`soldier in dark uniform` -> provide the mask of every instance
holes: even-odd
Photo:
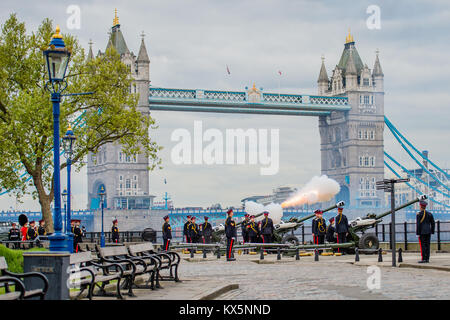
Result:
[[[45,226],[45,222],[43,219],[39,221],[38,234],[39,236],[43,236],[46,235]]]
[[[349,230],[348,225],[348,221],[347,217],[343,214],[343,208],[339,206],[338,210],[338,214],[335,218],[335,226],[337,237],[337,243],[344,243],[346,242],[346,238],[348,234]],[[345,254],[346,249],[342,249],[338,248],[337,251],[340,252],[342,251],[343,254]]]
[[[199,242],[200,232],[199,227],[196,223],[196,217],[194,216],[191,217],[191,222],[189,226],[189,232],[192,244],[193,243],[197,243]]]
[[[274,228],[272,219],[268,217],[269,213],[270,212],[265,211],[264,214],[264,220],[261,221],[261,227],[260,231],[263,239],[263,243],[271,243],[272,241],[272,239]]]
[[[10,241],[19,241],[20,239],[20,232],[18,228],[16,227],[16,223],[12,223],[11,229],[9,230],[8,239]]]
[[[27,232],[27,240],[35,240],[37,238],[38,234],[35,227],[35,221],[31,221],[29,224],[29,226]]]
[[[253,215],[251,216],[250,217],[250,221],[248,225],[246,226],[249,237],[250,242],[253,243],[257,243],[258,241],[259,230],[258,225],[255,221],[255,216]]]
[[[315,245],[316,244],[324,244],[325,237],[326,233],[326,222],[324,218],[323,217],[323,213],[320,209],[315,211],[316,217],[313,219],[312,224],[312,231]]]
[[[326,239],[328,243],[335,243],[337,242],[337,238],[335,236],[335,231],[336,233],[334,226],[334,222],[335,218],[333,216],[329,221],[330,223],[327,229],[326,238]]]
[[[114,220],[113,221],[113,225],[111,231],[112,235],[111,233],[112,242],[115,243],[119,243],[120,239],[119,234],[118,224],[118,220],[116,219]]]
[[[76,253],[80,251],[80,248],[79,243],[81,243],[83,242],[82,237],[82,232],[79,226],[81,221],[77,219],[73,219],[74,224],[72,230],[72,231],[74,235],[73,241],[74,245],[74,252]]]
[[[171,228],[170,224],[169,223],[169,217],[167,214],[163,219],[165,221],[162,228],[163,238],[163,247],[165,251],[169,251],[169,247],[171,239],[172,239]]]
[[[435,234],[435,222],[432,213],[426,210],[427,202],[422,200],[420,202],[420,212],[417,213],[416,220],[416,234],[418,235],[421,252],[421,256],[422,260],[418,263],[429,263],[430,253],[430,246],[431,234]]]
[[[205,222],[204,223],[200,225],[201,231],[203,238],[203,243],[209,244],[210,242],[211,244],[212,234],[212,226],[208,221],[209,218],[206,215],[204,218]]]
[[[249,223],[249,214],[245,214],[244,219],[244,221],[241,225],[241,231],[243,239],[243,244],[248,243],[249,241],[249,235],[247,226]]]
[[[188,214],[186,223],[184,224],[183,231],[183,235],[186,239],[186,242],[188,243],[192,242],[190,241],[189,226],[191,222],[191,216],[189,215]]]
[[[227,240],[227,261],[235,261],[235,259],[232,255],[232,251],[235,240],[236,241],[237,237],[236,224],[234,220],[233,219],[233,211],[234,210],[230,209],[227,212],[228,216],[225,222],[225,232]]]

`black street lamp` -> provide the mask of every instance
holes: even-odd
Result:
[[[105,247],[105,243],[104,226],[104,202],[106,194],[105,191],[104,186],[102,185],[99,193],[98,194],[100,198],[101,204],[101,213],[102,217],[101,226],[101,238],[100,245],[101,247]]]
[[[67,202],[66,221],[70,223],[66,223],[66,233],[69,237],[69,241],[73,243],[73,234],[70,226],[71,214],[71,169],[74,143],[76,139],[76,137],[73,132],[70,123],[68,129],[65,135],[62,139],[63,142],[64,154],[67,160]]]
[[[65,216],[64,223],[66,227],[68,223],[67,216],[67,211],[66,207],[67,203],[67,191],[68,190],[64,189],[61,195],[62,197],[62,198],[64,205],[64,214]]]

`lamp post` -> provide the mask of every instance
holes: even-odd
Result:
[[[73,132],[71,127],[69,123],[69,126],[65,135],[62,139],[63,140],[64,154],[67,160],[67,202],[66,221],[70,223],[71,217],[71,168],[73,152],[73,147],[76,137]],[[70,224],[66,223],[66,233],[69,237],[68,241],[72,243],[72,249],[73,247],[73,238],[74,236],[70,227]]]
[[[99,193],[98,194],[100,198],[101,204],[101,213],[102,217],[101,224],[101,236],[100,245],[101,247],[105,247],[105,243],[104,226],[104,201],[106,194],[103,185],[102,185]]]
[[[53,216],[54,222],[54,234],[49,237],[51,251],[67,251],[71,252],[72,249],[67,236],[62,231],[61,201],[60,180],[60,138],[59,134],[60,126],[60,109],[61,93],[67,88],[67,82],[64,80],[70,57],[70,53],[65,46],[60,30],[58,25],[55,33],[52,37],[49,48],[43,52],[46,62],[46,68],[48,72],[49,80],[46,85],[46,89],[51,93],[51,99],[53,106],[53,131],[54,189],[54,212]]]
[[[66,227],[68,223],[67,216],[67,191],[68,190],[64,189],[61,195],[63,200],[64,206],[64,213],[65,217],[64,220],[64,224]]]

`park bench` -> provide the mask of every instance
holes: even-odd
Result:
[[[94,295],[94,290],[95,286],[99,286],[99,293],[95,295],[104,296],[111,296],[105,289],[106,285],[115,280],[117,281],[116,292],[117,299],[123,299],[123,297],[120,290],[121,282],[124,273],[123,268],[119,263],[107,263],[105,262],[101,263],[95,260],[90,251],[86,252],[75,253],[70,255],[70,261],[69,274],[71,278],[71,286],[75,287],[79,287],[80,291],[76,297],[76,299],[80,297],[84,290],[88,289],[88,293],[87,297],[91,300]]]
[[[152,272],[154,268],[148,268],[148,264],[141,258],[137,257],[130,257],[127,249],[124,245],[119,246],[101,247],[97,245],[96,247],[99,258],[102,263],[117,263],[122,266],[123,272],[123,276],[126,282],[124,283],[123,287],[128,289],[128,296],[134,296],[132,289],[136,287],[135,282],[136,276],[141,275]]]
[[[18,297],[21,299],[28,299],[38,297],[42,300],[44,299],[48,289],[48,281],[47,277],[43,274],[38,272],[18,273],[14,273],[7,270],[8,266],[5,257],[1,256],[0,259],[0,276],[9,278],[13,278],[17,279],[21,282],[14,281],[16,290],[23,290],[23,294]],[[23,283],[23,279],[35,277],[41,279],[43,283],[43,287],[41,288],[27,290]],[[9,282],[5,283],[5,289],[7,296],[2,298],[7,299],[12,298],[16,296],[16,294],[8,295],[9,287]]]
[[[157,259],[159,264],[156,277],[158,286],[160,280],[172,280],[176,282],[180,281],[178,277],[178,268],[180,261],[180,256],[175,252],[170,251],[156,252],[154,249],[153,244],[149,242],[145,242],[140,244],[132,245],[128,248],[131,256],[138,257],[152,257]],[[170,272],[168,276],[162,276],[160,271],[166,269]]]
[[[22,300],[24,296],[25,292],[25,287],[22,281],[21,282],[18,278],[6,276],[2,276],[1,278],[0,276],[0,288],[4,288],[5,289],[5,293],[4,294],[0,294],[0,301],[3,300]],[[15,291],[11,291],[10,286],[13,284],[15,287]]]

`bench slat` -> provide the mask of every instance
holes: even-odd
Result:
[[[153,251],[154,249],[153,244],[150,242],[146,242],[144,243],[132,245],[129,246],[129,250],[132,255],[136,255],[136,254],[149,251]]]
[[[6,260],[4,256],[1,256],[0,259],[0,270],[6,270],[8,268]]]
[[[106,257],[117,256],[126,255],[128,254],[126,246],[112,246],[114,247],[109,247],[99,248],[99,252],[101,257]]]

